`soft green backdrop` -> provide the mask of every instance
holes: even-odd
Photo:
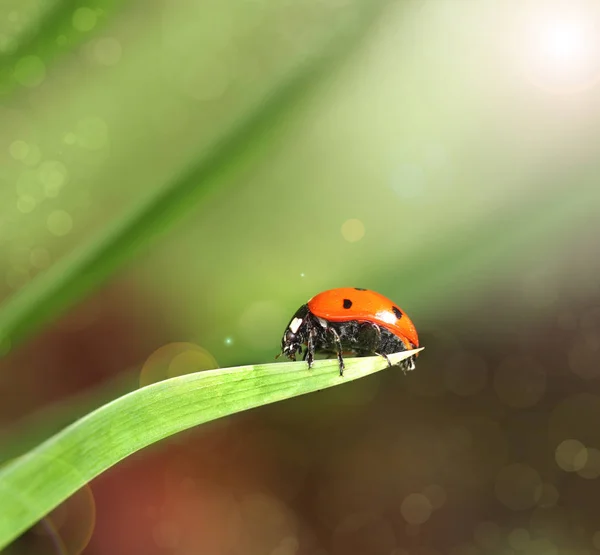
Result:
[[[401,2],[390,5],[361,50],[302,102],[278,114],[274,126],[293,118],[287,133],[259,152],[260,156],[221,181],[213,194],[134,268],[136,279],[145,279],[157,295],[167,295],[179,323],[195,330],[209,319],[211,331],[202,341],[220,356],[228,356],[222,342],[230,335],[246,353],[263,357],[290,310],[316,291],[330,286],[367,281],[422,317],[450,309],[499,273],[523,273],[523,259],[577,230],[579,210],[596,210],[599,197],[580,170],[567,182],[555,176],[585,155],[586,129],[579,129],[579,148],[572,145],[579,121],[565,118],[582,100],[546,92],[526,77],[514,44],[505,44],[502,37],[519,14],[516,6],[465,2],[459,10],[441,2]],[[4,272],[4,295],[9,295],[75,247],[81,247],[181,175],[226,130],[249,111],[299,62],[359,27],[367,16],[358,2],[345,4],[313,2],[277,3],[245,2],[109,2],[73,10],[70,29],[84,43],[53,61],[32,54],[22,77],[17,62],[13,77],[17,82],[3,101],[0,134],[2,166],[0,258]],[[3,24],[5,41],[18,41],[42,14],[36,1],[7,6]],[[241,155],[236,150],[226,164],[235,169]],[[473,272],[473,263],[488,271]]]
[[[410,314],[429,346],[431,371],[445,363],[442,346],[472,343],[468,349],[524,353],[534,338],[547,332],[547,352],[560,346],[566,353],[548,358],[591,382],[568,382],[573,391],[586,390],[597,376],[597,340],[584,344],[564,334],[579,333],[580,312],[598,299],[599,172],[600,50],[596,33],[600,12],[594,1],[308,0],[3,0],[0,11],[0,353],[11,353],[0,361],[0,414],[2,421],[0,459],[9,458],[102,401],[134,387],[143,364],[171,342],[193,342],[203,354],[177,366],[146,364],[141,383],[196,369],[273,361],[283,329],[294,310],[319,290],[340,286],[364,286],[388,295]],[[452,366],[459,375],[439,387],[463,390],[482,376],[467,363]],[[346,394],[367,406],[374,399],[373,386],[357,386]],[[349,404],[335,392],[298,409]]]

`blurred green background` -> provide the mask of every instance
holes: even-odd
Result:
[[[191,371],[274,360],[285,325],[295,310],[318,291],[339,286],[364,286],[389,296],[412,316],[425,348],[412,375],[389,371],[354,383],[217,422],[145,450],[100,477],[12,545],[8,553],[359,555],[590,554],[600,552],[600,282],[599,277],[600,6],[596,1],[304,0],[1,0],[0,11],[0,315],[0,462],[18,455],[93,408],[140,385]]]

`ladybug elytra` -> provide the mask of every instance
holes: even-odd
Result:
[[[419,348],[419,342],[416,329],[409,317],[394,303],[379,293],[361,288],[338,288],[319,293],[298,309],[285,330],[282,340],[282,354],[295,361],[297,353],[301,354],[305,345],[303,358],[311,368],[315,353],[333,354],[337,355],[341,376],[344,369],[343,353],[352,353],[358,356],[381,355],[391,364],[388,354]],[[402,362],[405,370],[414,369],[414,356]]]

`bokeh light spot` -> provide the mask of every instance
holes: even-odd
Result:
[[[525,464],[516,463],[504,467],[497,476],[495,484],[495,493],[498,500],[504,505],[510,509],[516,511],[529,509],[536,505],[541,495],[542,480],[536,470]]]
[[[524,550],[527,548],[531,540],[529,530],[522,528],[516,528],[511,531],[508,535],[508,542],[511,547],[519,551]]]
[[[433,507],[429,499],[424,495],[420,493],[412,493],[405,497],[401,505],[401,513],[405,520],[410,524],[422,524],[429,519],[433,510]]]
[[[18,198],[17,203],[17,207],[19,211],[24,214],[32,212],[35,208],[37,204],[35,198],[28,195],[23,195]]]
[[[121,43],[116,38],[108,37],[98,39],[93,48],[94,56],[97,62],[106,66],[112,66],[117,64],[121,60],[122,54],[122,50]]]
[[[56,210],[49,215],[47,221],[47,226],[50,232],[54,235],[60,237],[68,235],[72,229],[73,225],[72,217],[64,210]]]
[[[260,493],[254,493],[246,495],[242,498],[239,504],[239,515],[245,527],[253,531],[253,534],[260,534],[264,541],[278,542],[282,539],[296,536],[294,533],[296,526],[295,517],[282,501],[275,497]]]
[[[446,493],[443,487],[436,484],[432,484],[425,487],[422,492],[428,499],[431,505],[435,509],[439,509],[443,506],[446,501],[447,497]]]
[[[575,1],[572,8],[566,2],[558,9],[558,5],[551,9],[533,11],[529,14],[528,21],[524,29],[525,41],[522,54],[527,75],[536,85],[548,91],[557,93],[578,91],[590,87],[597,81],[600,70],[600,43],[597,31],[597,25],[600,20],[600,12],[592,3],[588,3],[585,10],[577,10]]]
[[[20,59],[15,66],[14,71],[14,77],[17,82],[23,86],[30,88],[36,87],[43,82],[46,74],[46,68],[44,62],[37,56],[31,54]]]
[[[69,132],[65,134],[63,139],[66,144],[70,145],[74,145],[77,141],[77,137],[74,133],[70,132]]]
[[[40,181],[43,184],[45,193],[47,197],[56,197],[66,182],[67,176],[67,169],[64,164],[58,161],[45,161],[40,165],[39,172]]]
[[[43,520],[33,527],[32,532],[38,535],[47,536],[52,536],[56,547],[60,546],[60,553],[66,555],[79,555],[84,552],[92,536],[96,522],[96,504],[92,490],[88,484],[86,484],[46,516]]]
[[[232,346],[234,341],[232,337],[226,337],[224,341],[224,344],[227,346]]]
[[[43,536],[49,536],[52,540],[54,549],[50,552],[68,555],[79,555],[84,551],[90,540],[96,525],[96,504],[92,489],[82,476],[79,470],[61,458],[41,453],[38,455],[53,472],[57,472],[71,483],[84,484],[80,489],[46,515],[43,519],[31,529],[32,533]],[[30,511],[35,510],[35,506],[29,507],[31,501],[24,496],[17,500]],[[1,498],[14,492],[3,488]]]
[[[547,538],[537,538],[531,540],[528,545],[527,552],[533,555],[558,555],[558,550],[554,543]]]
[[[38,269],[44,269],[48,267],[51,262],[51,258],[50,254],[48,250],[42,247],[36,247],[31,250],[30,255],[30,262],[32,266]]]
[[[359,241],[364,237],[365,233],[365,226],[360,220],[356,219],[348,219],[342,224],[341,228],[341,232],[344,239],[349,242],[355,242]]]
[[[587,456],[583,468],[579,469],[577,473],[581,477],[585,479],[595,479],[600,477],[600,450],[593,448],[587,448],[586,451]]]
[[[205,349],[195,344],[187,342],[174,342],[160,347],[149,356],[141,369],[139,381],[141,387],[173,377],[199,371],[218,368],[218,364],[214,357]]]
[[[557,404],[550,415],[548,429],[549,438],[553,445],[557,445],[564,441],[576,438],[581,444],[593,446],[600,445],[600,428],[597,424],[600,420],[600,396],[587,393],[580,393],[568,397]]]
[[[579,441],[575,439],[569,439],[560,443],[556,449],[555,454],[555,459],[558,466],[563,470],[570,472],[575,472],[580,470],[585,466],[587,459],[587,451],[584,445]]]
[[[299,551],[300,545],[298,538],[293,536],[287,536],[282,539],[276,547],[272,550],[270,555],[295,555]]]
[[[44,200],[44,193],[42,185],[40,181],[38,171],[31,169],[25,169],[20,174],[17,180],[16,190],[19,196],[30,196],[39,201]]]
[[[533,544],[534,538],[553,538],[565,537],[569,535],[569,530],[573,530],[570,523],[569,511],[563,507],[559,506],[544,508],[538,506],[531,512],[529,523],[529,529],[533,543],[528,547],[533,551]]]
[[[92,30],[96,26],[97,20],[97,16],[94,10],[86,7],[79,8],[73,13],[72,20],[73,27],[78,31],[83,32],[87,32]]]
[[[27,156],[29,152],[29,145],[25,141],[21,140],[15,140],[10,144],[9,151],[11,156],[16,160],[23,161]]]
[[[59,520],[59,525],[55,522],[55,518],[52,518],[48,515],[43,518],[32,527],[31,534],[47,540],[49,545],[51,545],[51,553],[58,555],[70,555],[68,550],[57,528],[62,524],[60,516],[65,513],[60,506],[54,512],[53,516],[58,517],[56,520]]]
[[[546,390],[546,375],[543,366],[533,359],[529,357],[516,356],[505,359],[496,370],[494,377],[494,388],[501,401],[514,408],[525,408],[533,406],[541,400]]]
[[[23,161],[25,164],[31,167],[37,166],[41,159],[42,155],[39,147],[35,144],[31,144],[27,155]]]
[[[214,369],[219,367],[215,358],[206,350],[200,347],[187,350],[174,356],[169,365],[167,373],[168,377],[174,377],[205,370]]]

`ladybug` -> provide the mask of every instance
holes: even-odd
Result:
[[[373,291],[361,288],[338,288],[325,291],[316,295],[298,309],[287,326],[282,338],[282,354],[294,361],[297,353],[302,353],[302,346],[305,346],[303,358],[312,367],[315,353],[336,354],[339,362],[340,375],[343,375],[344,366],[343,353],[352,353],[358,356],[381,355],[392,365],[387,355],[392,353],[419,348],[419,342],[416,329],[409,317],[394,303],[382,295]],[[404,370],[414,370],[414,356],[402,362]]]

